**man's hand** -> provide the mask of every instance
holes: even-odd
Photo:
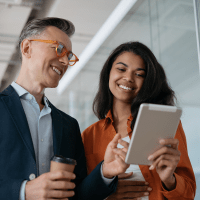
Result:
[[[75,174],[70,172],[64,171],[57,171],[55,172],[51,172],[45,173],[40,176],[32,181],[28,181],[25,188],[25,199],[28,200],[43,200],[58,199],[62,198],[63,200],[67,200],[69,196],[70,197],[74,196],[74,191],[69,191],[69,189],[71,190],[75,188],[75,184],[73,182],[69,182],[69,180],[74,179],[75,179]]]
[[[151,170],[155,168],[161,180],[167,188],[168,190],[172,190],[176,187],[176,183],[175,178],[173,175],[174,172],[177,166],[180,159],[180,155],[181,155],[180,151],[178,150],[178,146],[179,142],[178,139],[163,139],[159,141],[162,146],[163,144],[163,147],[158,150],[148,157],[149,160],[153,161],[152,164],[149,169]]]
[[[120,134],[116,134],[112,141],[108,144],[105,154],[104,158],[104,162],[102,167],[103,171],[103,176],[107,178],[111,178],[125,172],[126,170],[130,165],[125,163],[125,159],[129,144],[129,143],[126,142],[120,139],[121,138]],[[122,146],[124,146],[125,147],[121,149],[117,148],[118,141]]]
[[[132,176],[133,172],[129,172],[131,173],[125,173],[118,175],[118,183],[116,192],[111,195],[106,199],[109,200],[126,199],[136,199],[134,200],[141,198],[139,197],[149,196],[149,191],[153,190],[149,187],[148,188],[148,183],[144,181],[140,181],[122,180],[128,178],[131,176]]]

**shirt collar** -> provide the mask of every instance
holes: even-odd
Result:
[[[24,96],[25,94],[25,99],[28,99],[27,95],[34,96],[32,95],[26,90],[15,82],[12,82],[11,86],[13,87],[19,96],[20,97]],[[48,100],[46,96],[43,96],[43,100],[46,107],[50,107]]]
[[[131,123],[133,119],[132,115],[130,113],[130,115],[127,120],[127,131],[130,138],[131,138],[132,134]],[[113,124],[113,118],[111,110],[109,110],[105,118],[105,120],[103,126],[105,128],[107,124],[111,121]]]
[[[111,109],[110,109],[107,114],[105,120],[106,118],[105,123],[107,123],[110,118],[111,122],[113,122],[113,118],[112,114]],[[131,122],[133,119],[132,115],[130,113],[130,115],[127,120]]]
[[[50,107],[49,101],[47,97],[45,95],[43,98],[45,106],[48,107]]]
[[[29,93],[29,92],[15,82],[12,82],[11,86],[13,87],[19,96],[20,97],[24,95],[25,94]]]
[[[113,118],[112,114],[111,109],[110,109],[107,114],[106,117],[106,121],[105,122],[109,121],[108,120],[108,119],[112,120],[110,121],[113,122]]]

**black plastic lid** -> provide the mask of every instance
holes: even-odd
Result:
[[[66,158],[60,155],[54,155],[51,159],[51,161],[59,162],[60,163],[64,163],[72,165],[77,165],[77,164],[76,160],[68,158]]]

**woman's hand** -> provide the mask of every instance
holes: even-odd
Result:
[[[120,133],[116,134],[112,141],[108,144],[105,154],[104,158],[104,162],[102,168],[103,172],[103,176],[107,178],[111,178],[125,172],[126,170],[130,165],[125,163],[125,160],[126,154],[128,150],[129,143],[126,142],[122,140],[120,134],[118,134]],[[125,147],[121,149],[117,147],[118,142],[123,146]]]
[[[148,157],[148,160],[154,161],[153,162],[149,169],[151,170],[155,168],[161,180],[169,191],[175,189],[176,185],[176,181],[174,176],[173,174],[180,160],[180,156],[181,154],[179,150],[178,151],[178,146],[179,142],[178,139],[161,139],[159,142],[159,143],[164,146],[158,150]]]
[[[148,183],[144,181],[140,181],[122,180],[128,178],[132,176],[133,172],[129,172],[131,173],[125,173],[118,175],[118,183],[116,192],[111,195],[106,199],[109,200],[126,199],[140,199],[140,197],[149,196],[149,191],[153,190],[149,187],[148,188]]]

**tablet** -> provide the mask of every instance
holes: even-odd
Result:
[[[125,160],[125,162],[129,164],[146,165],[151,165],[152,161],[148,161],[148,156],[156,151],[163,146],[159,144],[159,140],[163,138],[163,139],[170,138],[174,138],[180,119],[182,112],[180,108],[174,106],[170,106],[153,104],[144,104],[146,103],[140,105],[137,118],[135,124],[127,153]]]

